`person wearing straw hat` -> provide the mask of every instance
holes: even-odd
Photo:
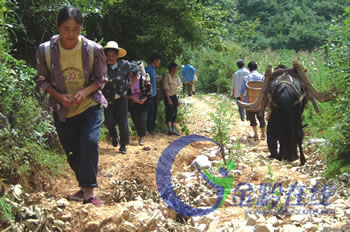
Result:
[[[254,61],[250,61],[248,65],[248,68],[250,72],[250,74],[245,77],[242,83],[240,91],[241,97],[241,101],[248,102],[246,91],[247,87],[247,82],[252,81],[264,81],[264,76],[257,71],[258,67],[257,63]],[[265,139],[265,124],[264,115],[260,116],[258,112],[251,112],[247,111],[247,118],[250,122],[250,126],[253,128],[254,134],[255,135],[251,137],[256,141],[260,139],[259,138],[257,131],[257,124],[256,117],[258,120],[260,125],[261,131],[261,140]]]
[[[117,42],[113,41],[109,41],[104,47],[104,51],[106,55],[108,64],[107,63],[108,82],[103,90],[103,93],[108,102],[108,107],[104,109],[104,113],[105,119],[104,124],[108,130],[108,134],[112,141],[112,146],[117,147],[119,142],[120,144],[119,151],[124,154],[126,153],[126,146],[129,142],[128,115],[128,100],[127,93],[129,85],[129,80],[128,75],[130,71],[138,67],[137,63],[130,62],[119,58],[126,56],[126,50],[118,46]],[[119,128],[120,139],[118,143],[118,133],[116,127],[117,123]]]

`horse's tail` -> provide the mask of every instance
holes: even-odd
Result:
[[[298,159],[297,151],[296,126],[296,119],[294,110],[294,104],[296,93],[294,89],[289,87],[289,85],[285,84],[281,84],[277,90],[277,102],[280,113],[280,129],[281,127],[280,134],[280,154],[282,154],[282,158],[291,161]]]

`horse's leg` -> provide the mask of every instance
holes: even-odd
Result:
[[[267,130],[266,135],[267,133],[267,143],[270,154],[270,156],[268,158],[278,159],[277,144],[278,139],[276,138],[276,134],[274,132],[273,127],[277,127],[277,125],[275,125],[270,121],[268,121]]]
[[[298,123],[299,129],[297,132],[298,134],[298,141],[300,156],[300,162],[301,166],[305,164],[306,160],[304,155],[302,147],[302,143],[304,136],[304,129],[303,131],[304,126],[302,124],[302,114],[304,110],[305,105],[305,101],[306,100],[302,101],[300,105],[301,107],[299,116],[300,120]]]
[[[297,144],[299,145],[300,157],[300,162],[301,166],[305,164],[306,160],[303,152],[302,145],[302,141],[301,141]]]

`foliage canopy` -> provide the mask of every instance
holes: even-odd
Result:
[[[273,49],[279,49],[284,48],[298,50],[311,50],[321,46],[327,41],[328,33],[328,29],[331,24],[333,19],[344,13],[344,8],[350,4],[349,0],[336,0],[332,1],[324,0],[319,0],[315,1],[309,0],[253,0],[237,0],[236,8],[238,13],[233,18],[233,23],[239,26],[232,26],[233,32],[234,33],[241,29],[240,25],[249,25],[242,28],[247,30],[249,36],[242,40],[240,33],[238,37],[233,33],[234,37],[250,47],[255,48],[264,49],[270,47]],[[248,30],[253,27],[257,29],[252,32]]]
[[[222,33],[221,21],[226,15],[226,11],[218,4],[204,3],[194,0],[160,0],[156,1],[150,0],[106,0],[100,1],[78,0],[66,1],[62,0],[54,1],[37,0],[33,1],[25,0],[18,1],[10,0],[7,4],[17,16],[16,20],[20,26],[13,25],[12,41],[17,50],[15,51],[16,57],[31,61],[39,44],[49,39],[52,35],[57,33],[55,28],[56,16],[61,7],[65,5],[77,6],[83,12],[84,20],[84,32],[87,37],[103,44],[110,40],[117,41],[119,45],[128,51],[127,59],[148,59],[152,52],[162,53],[162,59],[166,64],[182,53],[186,46],[194,48],[205,42],[216,41]]]

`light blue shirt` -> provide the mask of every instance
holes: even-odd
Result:
[[[234,73],[233,79],[232,82],[232,89],[234,97],[236,98],[240,97],[240,90],[245,76],[246,76],[250,74],[249,70],[245,68],[242,68],[240,69]]]
[[[184,82],[191,82],[194,78],[195,72],[196,74],[196,69],[192,66],[189,64],[187,64],[182,70],[181,75],[183,76]]]
[[[264,81],[264,76],[256,71],[257,70],[255,70],[250,73],[250,74],[245,77],[242,83],[240,91],[240,94],[244,94],[245,99],[245,102],[248,102],[246,92],[247,85],[246,87],[247,82],[252,81]]]
[[[156,70],[152,65],[148,65],[145,69],[145,70],[150,76],[150,82],[152,86],[152,96],[156,96],[157,94],[156,77]]]

